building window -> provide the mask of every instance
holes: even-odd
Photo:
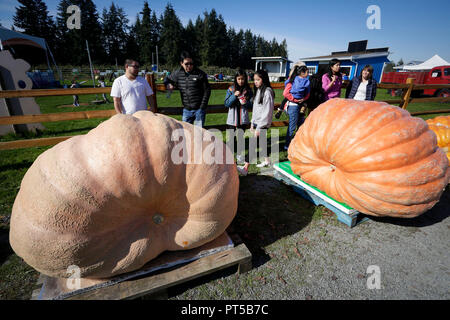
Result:
[[[309,75],[312,75],[316,73],[316,67],[314,66],[309,66],[308,68],[307,66]]]
[[[349,67],[345,66],[341,66],[340,69],[341,74],[346,74],[344,75],[350,76],[351,68],[352,67],[347,66]]]

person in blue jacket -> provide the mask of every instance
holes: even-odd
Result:
[[[349,83],[346,90],[346,98],[358,100],[374,100],[376,95],[377,87],[377,82],[373,78],[373,67],[370,65],[366,65],[363,69],[358,77],[354,77]]]

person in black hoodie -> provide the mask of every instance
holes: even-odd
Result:
[[[190,123],[199,125],[200,121],[202,126],[204,126],[206,115],[206,111],[211,91],[206,73],[195,66],[191,56],[187,51],[182,51],[180,58],[180,68],[174,71],[165,79],[164,84],[168,90],[173,90],[175,86],[179,89],[183,106],[183,115],[182,120]]]

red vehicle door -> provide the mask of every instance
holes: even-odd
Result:
[[[436,67],[431,70],[426,80],[426,84],[449,84],[450,82],[450,66],[445,66],[441,67]],[[424,90],[424,94],[429,95],[448,96],[449,94],[449,90],[447,89],[442,89],[438,90],[434,89],[426,89],[428,90]]]

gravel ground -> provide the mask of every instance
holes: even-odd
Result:
[[[228,272],[193,281],[169,291],[169,299],[274,299],[278,300],[291,299],[307,300],[348,299],[450,299],[450,256],[449,252],[450,234],[450,191],[447,187],[438,204],[430,211],[414,219],[373,218],[352,228],[337,221],[335,216],[327,209],[320,207],[315,209],[314,218],[294,232],[287,232],[282,236],[262,244],[260,250],[254,250],[252,246],[248,246],[253,255],[253,269],[247,273],[240,275]],[[280,188],[282,183],[268,176],[260,186],[269,192]],[[380,273],[380,289],[368,288],[375,275],[373,270],[368,270],[368,266],[378,266]],[[288,191],[282,185],[282,193],[289,193],[287,197],[301,197],[292,191]],[[247,245],[246,237],[242,238]],[[309,205],[306,201],[301,204]]]

